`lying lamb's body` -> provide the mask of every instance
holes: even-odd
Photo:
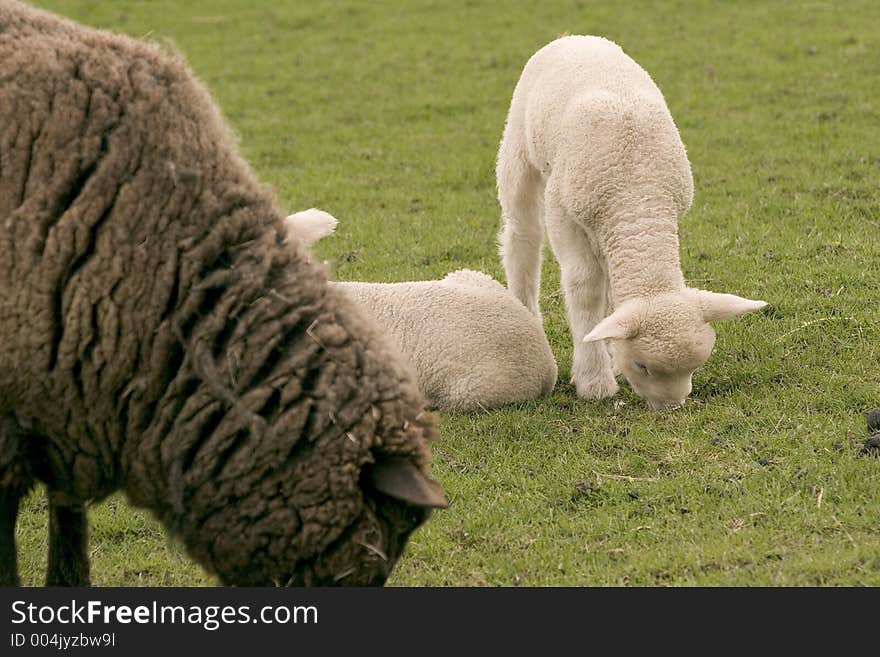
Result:
[[[429,406],[447,410],[474,410],[534,399],[551,391],[556,383],[557,370],[555,359],[538,320],[499,283],[484,273],[459,269],[440,280],[394,283],[341,282],[330,284],[352,299],[388,333],[415,370],[420,389]]]
[[[243,161],[211,98],[183,64],[140,42],[80,26],[9,0],[0,3],[0,289],[0,585],[17,583],[14,529],[19,500],[36,479],[46,483],[50,504],[49,584],[88,584],[85,505],[122,488],[133,504],[151,509],[196,561],[227,584],[368,584],[384,582],[411,532],[443,498],[437,486],[425,477],[435,420],[421,411],[422,401],[407,369],[369,321],[310,264],[303,249],[286,243],[286,228],[269,192],[260,187]]]
[[[551,391],[556,383],[557,366],[539,321],[499,283],[485,273],[459,269],[440,280],[394,283],[337,282],[330,285],[352,299],[386,331],[415,371],[420,389],[429,406],[446,410],[477,410],[534,399]],[[337,221],[328,214],[312,209],[288,217],[288,224],[296,234],[308,235],[314,240],[332,231]]]
[[[709,321],[729,318],[763,307],[764,302],[686,288],[679,263],[677,220],[692,204],[693,183],[686,151],[661,93],[648,74],[615,44],[599,37],[571,36],[555,40],[534,54],[525,67],[513,95],[497,161],[497,183],[504,224],[499,241],[510,290],[537,316],[543,220],[553,252],[558,260],[574,346],[572,380],[581,396],[598,400],[613,395],[618,388],[604,341],[609,340],[616,364],[636,391],[656,409],[681,404],[690,392],[692,372],[709,358],[715,340]]]

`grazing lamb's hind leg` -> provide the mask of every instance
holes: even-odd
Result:
[[[509,289],[534,315],[540,319],[539,299],[543,234],[542,222],[543,182],[539,173],[523,160],[524,151],[506,135],[500,147],[497,172],[498,195],[502,210],[503,227],[499,237],[500,251]]]
[[[46,577],[46,586],[89,586],[90,581],[89,573],[87,515],[84,505],[61,505],[49,491],[48,495],[49,511],[49,547]]]
[[[601,263],[600,256],[583,228],[568,217],[559,204],[553,202],[549,193],[546,205],[546,222],[549,240],[560,267],[561,280],[573,342],[572,381],[575,385],[579,396],[588,399],[603,399],[613,396],[618,389],[607,348],[600,342],[583,343],[583,338],[604,318],[607,308],[607,276]]]

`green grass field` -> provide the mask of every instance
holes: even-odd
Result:
[[[880,4],[873,0],[838,2],[599,2],[546,0],[530,2],[314,2],[41,0],[36,3],[88,24],[174,44],[211,89],[240,138],[241,150],[263,180],[273,185],[283,210],[320,207],[340,218],[339,234],[317,245],[340,280],[394,281],[436,278],[461,267],[480,269],[504,280],[494,238],[501,221],[495,195],[494,160],[513,86],[530,54],[562,33],[600,34],[617,42],[649,71],[663,91],[689,152],[696,184],[695,205],[680,223],[684,276],[695,286],[767,300],[773,309],[717,326],[718,340],[712,358],[695,376],[692,400],[681,410],[654,414],[625,387],[613,402],[591,403],[577,398],[568,382],[571,348],[554,259],[545,260],[542,299],[546,330],[560,366],[560,382],[549,398],[492,412],[444,415],[433,468],[452,502],[416,533],[388,584],[420,585],[716,585],[747,586],[880,585],[880,458],[858,456],[866,434],[864,412],[880,404],[880,333],[877,322],[880,263]],[[115,496],[91,510],[92,582],[99,585],[213,585],[154,522]],[[41,490],[30,496],[19,522],[19,550],[24,583],[41,584],[46,554],[46,513]]]

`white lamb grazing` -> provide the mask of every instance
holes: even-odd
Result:
[[[685,148],[661,93],[648,74],[613,42],[594,36],[567,36],[549,43],[530,58],[515,89],[497,159],[497,184],[504,225],[498,239],[510,290],[537,316],[542,244],[542,219],[559,266],[574,346],[572,380],[580,396],[590,399],[610,398],[618,389],[610,355],[633,389],[655,409],[681,405],[691,390],[692,373],[709,358],[716,337],[708,322],[732,318],[765,306],[765,302],[689,288],[680,269],[677,220],[693,203],[693,181]]]
[[[557,365],[539,320],[533,315],[502,285],[484,273],[464,269],[449,274],[441,280],[394,283],[339,282],[330,284],[352,299],[383,328],[415,371],[418,383],[430,407],[446,410],[468,410],[485,409],[533,399],[550,392],[556,383]],[[288,233],[307,245],[332,231],[337,221],[326,212],[310,209],[287,217]]]

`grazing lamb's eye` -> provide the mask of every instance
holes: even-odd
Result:
[[[647,366],[642,363],[638,362],[634,362],[634,364],[639,370],[643,371],[646,375],[651,376],[651,373],[647,367]]]

